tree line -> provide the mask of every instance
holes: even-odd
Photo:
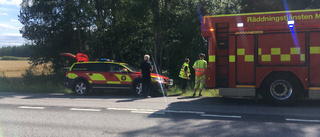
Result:
[[[191,59],[191,64],[198,59],[198,53],[207,53],[207,47],[206,40],[201,37],[201,17],[205,15],[232,14],[251,12],[273,11],[286,10],[285,6],[290,10],[319,8],[320,3],[316,0],[208,0],[72,0],[22,0],[19,19],[24,26],[22,30],[23,37],[32,42],[31,48],[32,52],[30,55],[33,64],[39,64],[47,62],[52,62],[55,70],[59,70],[61,67],[70,66],[72,62],[66,58],[59,56],[60,53],[71,53],[75,54],[81,52],[87,54],[91,60],[93,60],[104,57],[127,63],[137,67],[143,59],[143,54],[150,54],[152,62],[159,73],[164,73],[173,78],[177,78],[182,64],[186,57]]]
[[[23,57],[30,57],[30,46],[26,45],[22,45],[24,46],[11,46],[1,47],[0,50],[0,57],[7,56]]]

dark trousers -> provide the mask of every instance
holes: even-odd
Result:
[[[181,87],[184,91],[186,89],[188,80],[183,78],[180,78],[181,83]]]
[[[142,86],[143,90],[142,88],[143,96],[145,96],[146,97],[150,95],[151,80],[151,78],[143,78],[142,82]]]

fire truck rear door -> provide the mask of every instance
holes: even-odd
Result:
[[[216,64],[217,62],[216,69],[216,83],[217,87],[228,87],[229,81],[229,39],[229,23],[216,23],[216,45]]]

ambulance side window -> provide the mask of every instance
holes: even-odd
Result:
[[[90,71],[94,71],[105,72],[107,71],[107,64],[105,63],[94,63],[90,64]]]
[[[114,64],[109,64],[108,67],[109,72],[121,72],[122,68],[125,68],[121,66],[122,65]]]
[[[75,64],[72,69],[72,71],[88,71],[88,66],[90,65],[86,64]]]

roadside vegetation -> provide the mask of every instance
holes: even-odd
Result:
[[[63,85],[61,84],[49,82],[47,82],[48,80],[52,80],[53,77],[51,76],[38,76],[36,77],[43,80],[47,80],[46,82],[33,82],[31,83],[21,78],[12,78],[1,75],[0,78],[0,92],[13,92],[32,93],[71,93],[71,91],[63,87]]]
[[[31,58],[27,57],[22,57],[8,56],[4,56],[0,58],[2,60],[28,60]]]
[[[70,93],[71,91],[63,87],[62,83],[63,83],[64,76],[65,78],[63,71],[59,74],[55,73],[52,73],[52,69],[50,68],[50,64],[45,65],[33,66],[28,63],[29,61],[25,60],[21,61],[11,60],[10,61],[6,60],[7,61],[0,61],[0,64],[4,64],[0,66],[0,92],[19,92],[42,93]],[[15,58],[17,57],[12,57]]]
[[[167,93],[168,96],[192,96],[194,92],[194,88],[192,87],[195,85],[188,85],[185,93],[182,94],[181,88],[177,85],[174,85],[174,86],[170,88],[170,89]],[[218,89],[203,89],[201,94],[205,97],[219,97]],[[197,90],[196,95],[197,98],[199,94],[199,90]]]

